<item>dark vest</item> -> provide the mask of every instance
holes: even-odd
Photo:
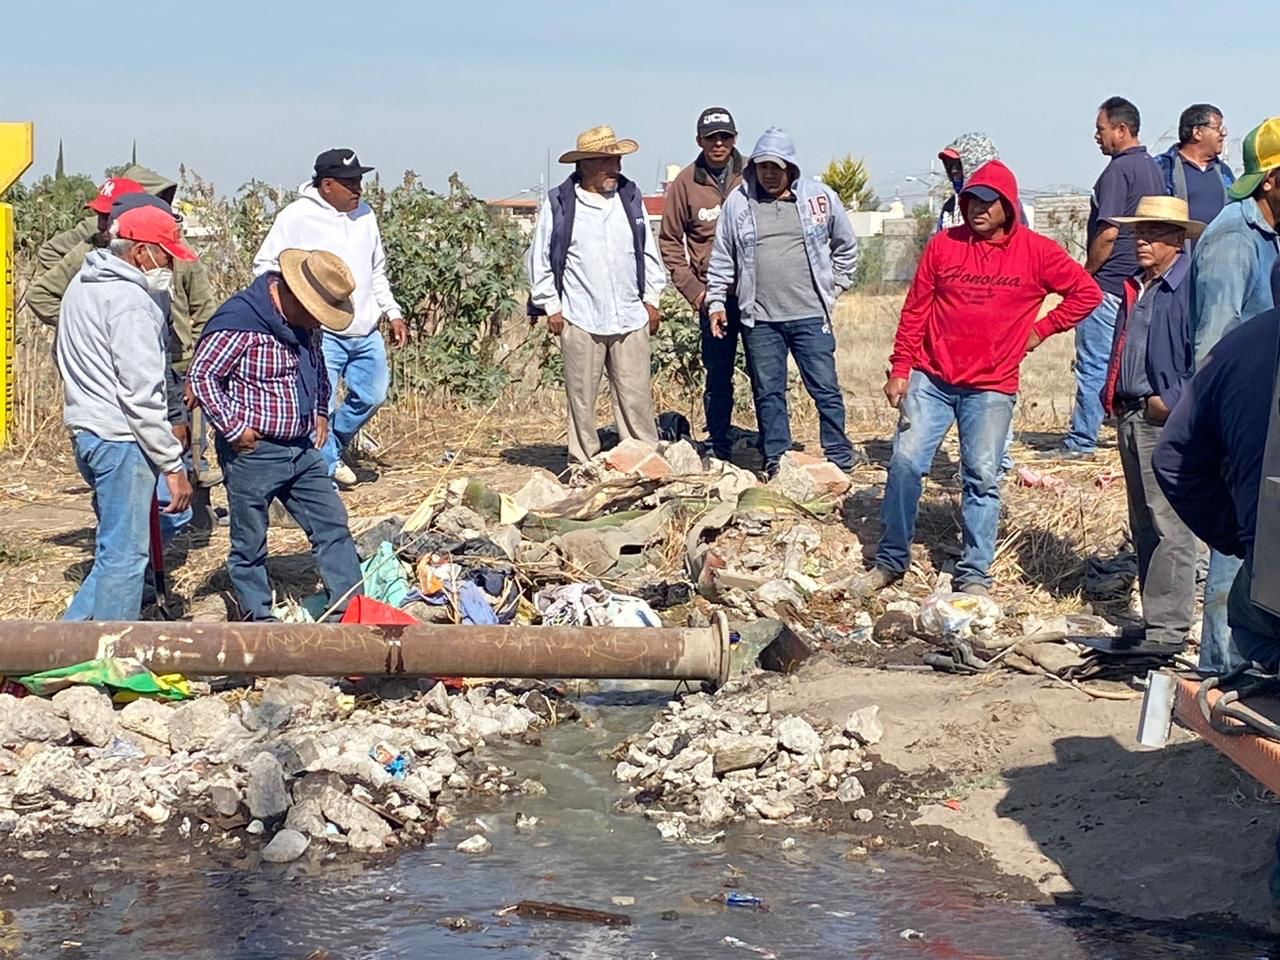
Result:
[[[576,187],[579,181],[576,172],[552,191],[549,196],[552,219],[549,258],[557,293],[563,297],[563,281],[576,211]],[[641,298],[645,291],[645,226],[646,214],[641,193],[636,184],[625,177],[619,176],[618,196],[628,217],[632,231],[636,265],[636,281]],[[530,299],[527,304],[528,316],[541,316],[546,312],[534,305]]]

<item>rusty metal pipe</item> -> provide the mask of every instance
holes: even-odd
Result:
[[[723,684],[729,673],[729,630],[722,614],[711,628],[647,628],[445,625],[420,624],[391,627],[361,625],[143,622],[0,621],[0,675],[19,676],[105,657],[134,657],[157,674],[178,673],[191,677],[236,674],[267,676],[296,674],[325,675],[471,676],[518,678],[697,680]]]

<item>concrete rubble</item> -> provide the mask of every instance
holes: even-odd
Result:
[[[542,785],[517,779],[513,770],[485,758],[485,744],[508,737],[536,741],[536,731],[556,719],[575,719],[576,711],[551,690],[532,683],[479,686],[452,693],[439,683],[395,699],[357,698],[328,681],[300,676],[261,680],[256,688],[203,697],[179,704],[139,699],[118,710],[107,694],[89,686],[68,687],[49,699],[0,695],[0,727],[6,747],[0,750],[0,842],[22,847],[53,834],[99,833],[116,837],[171,831],[241,856],[281,864],[304,858],[330,858],[343,850],[368,856],[429,839],[437,826],[455,819],[452,808],[466,797],[537,791]],[[395,763],[379,762],[381,754],[390,754]]]
[[[756,820],[802,826],[813,822],[816,808],[825,801],[853,805],[867,796],[857,774],[873,768],[875,760],[847,727],[863,732],[879,710],[872,706],[850,717],[845,729],[813,723],[801,716],[776,716],[769,708],[769,692],[788,681],[780,675],[757,672],[730,682],[714,695],[698,693],[673,702],[660,712],[649,729],[622,742],[612,755],[618,762],[613,775],[628,791],[622,807],[638,811],[653,821],[666,839],[699,841],[698,831],[711,831],[735,821]]]

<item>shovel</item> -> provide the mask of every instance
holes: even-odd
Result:
[[[153,494],[150,516],[150,562],[152,569],[157,606],[163,619],[168,620],[173,619],[168,610],[167,581],[165,567],[165,556],[160,524],[160,510],[157,497]]]

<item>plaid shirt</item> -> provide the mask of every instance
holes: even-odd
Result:
[[[295,353],[273,336],[253,331],[224,330],[211,333],[202,338],[188,371],[188,379],[199,404],[218,432],[232,442],[248,427],[267,439],[291,440],[310,435],[316,427],[312,418],[302,418],[298,400],[299,362]],[[309,346],[318,364],[319,376],[315,412],[327,415],[330,389],[321,347],[321,333],[316,331]]]

